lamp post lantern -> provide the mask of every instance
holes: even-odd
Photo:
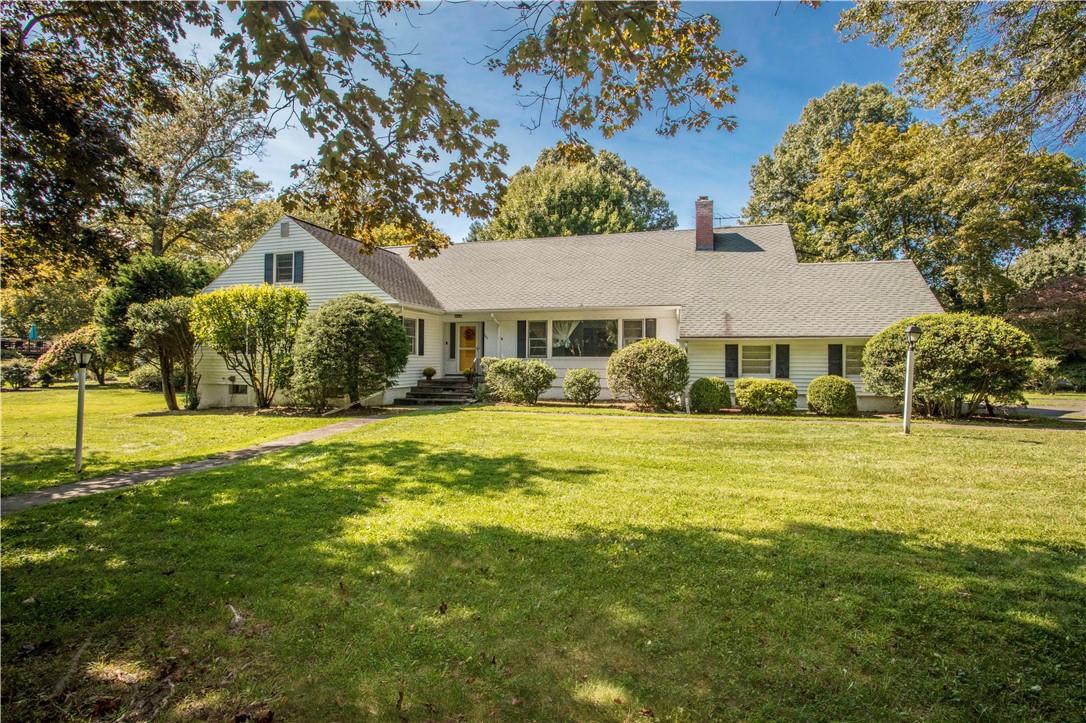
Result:
[[[77,475],[81,471],[82,461],[84,411],[86,370],[92,355],[87,351],[78,351],[77,356],[78,368],[77,372],[78,390],[75,459],[74,468]]]
[[[915,379],[914,358],[915,345],[921,334],[921,329],[915,325],[910,325],[906,330],[907,352],[903,423],[903,433],[906,435],[910,434],[910,427],[912,408],[914,383]]]

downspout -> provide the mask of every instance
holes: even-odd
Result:
[[[693,383],[689,381],[684,391],[683,397],[683,401],[686,414],[691,414],[690,397],[690,390]],[[676,336],[677,340],[681,340],[681,325],[682,307],[678,306],[675,311],[677,320],[677,332]],[[680,346],[687,354],[689,359],[688,343],[684,341],[680,341]]]
[[[501,323],[497,318],[495,314],[491,312],[490,316],[497,328],[497,335],[496,356],[501,359],[502,356],[502,336]],[[485,338],[484,340],[484,354],[485,352]]]

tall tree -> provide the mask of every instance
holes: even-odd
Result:
[[[288,206],[298,202],[297,189],[317,189],[315,199],[322,208],[336,208],[335,231],[361,230],[363,246],[372,246],[374,229],[391,223],[416,234],[415,256],[434,254],[447,238],[427,224],[422,212],[444,211],[482,218],[491,213],[505,181],[506,148],[494,140],[498,125],[448,95],[443,77],[413,67],[387,44],[384,16],[413,12],[418,4],[405,0],[350,6],[324,2],[226,2],[238,22],[229,31],[209,3],[63,3],[58,0],[46,6],[27,1],[10,3],[14,11],[4,25],[6,47],[18,48],[31,32],[52,61],[63,62],[64,44],[74,47],[81,60],[67,72],[68,85],[95,83],[138,90],[169,88],[168,73],[159,84],[155,72],[181,67],[171,48],[184,32],[184,22],[209,28],[259,110],[294,122],[318,142],[317,157],[294,166],[299,185],[284,196]],[[520,89],[533,77],[540,77],[539,109],[555,108],[554,123],[569,135],[597,126],[606,136],[627,128],[648,113],[659,112],[658,132],[669,136],[681,129],[731,128],[735,120],[719,113],[734,102],[733,70],[744,61],[738,53],[716,47],[721,28],[713,16],[687,14],[676,0],[653,3],[526,2],[507,6],[515,19],[497,43],[502,49],[489,58],[491,67],[511,77]],[[119,108],[129,129],[138,104],[107,96],[104,113],[66,116],[73,135]],[[115,183],[79,196],[80,219],[106,197],[122,199]],[[99,166],[133,157],[124,132],[116,132]],[[97,58],[78,54],[85,36],[105,48],[103,73]],[[48,134],[51,126],[31,116],[24,124],[27,134]],[[19,100],[32,109],[33,88],[21,82]],[[114,181],[130,170],[127,163],[106,175]],[[82,105],[90,110],[106,91],[96,87],[97,94]],[[47,178],[49,165],[30,169]]]
[[[1031,153],[1019,136],[975,137],[927,124],[915,124],[905,131],[889,125],[867,125],[857,131],[849,144],[837,144],[823,155],[815,181],[809,185],[798,208],[804,220],[798,242],[806,257],[823,260],[912,259],[944,304],[948,308],[1001,312],[1013,286],[1006,276],[1007,266],[1024,250],[1081,232],[1086,216],[1086,167],[1062,153]]]
[[[872,84],[861,87],[853,84],[842,84],[806,104],[797,123],[789,125],[771,154],[761,156],[752,168],[750,181],[751,197],[741,215],[751,222],[783,221],[794,225],[800,223],[801,219],[795,208],[808,185],[814,180],[822,154],[835,144],[848,142],[862,124],[877,123],[889,124],[903,130],[913,121],[907,102],[896,96],[884,85]]]
[[[0,163],[5,224],[11,228],[4,238],[9,274],[13,262],[24,270],[44,260],[80,268],[89,264],[108,269],[128,253],[119,239],[93,222],[102,212],[124,207],[123,179],[141,168],[128,142],[138,116],[145,112],[163,112],[174,108],[173,79],[184,74],[184,67],[172,47],[183,35],[186,21],[206,26],[217,22],[217,12],[205,3],[108,3],[37,0],[4,3],[0,32],[0,102],[3,106]]]
[[[838,27],[849,41],[867,35],[873,44],[901,50],[904,70],[898,82],[904,92],[955,120],[987,133],[1012,132],[1030,135],[1040,130],[1043,140],[1058,140],[1070,145],[1086,131],[1086,3],[1043,0],[1004,2],[862,2],[843,12]]]
[[[501,199],[495,216],[488,223],[473,225],[468,240],[474,241],[666,229],[675,228],[677,220],[662,191],[653,186],[637,169],[628,165],[617,155],[608,151],[596,151],[582,144],[560,144],[542,152],[533,167],[524,167],[514,175]]]
[[[186,396],[185,409],[197,409],[199,402],[198,387],[200,376],[196,371],[198,350],[190,322],[192,299],[186,296],[167,297],[131,305],[126,316],[126,325],[132,330],[132,344],[145,355],[156,361],[161,373],[162,389],[167,408],[172,411],[178,410],[173,370],[179,366],[184,379]]]
[[[141,247],[157,257],[179,243],[198,244],[203,238],[199,232],[212,224],[214,215],[242,202],[251,200],[268,190],[270,185],[259,180],[254,172],[240,168],[240,161],[260,154],[267,139],[273,134],[237,82],[229,80],[220,61],[213,66],[196,68],[192,80],[183,87],[176,105],[170,112],[145,115],[134,132],[132,146],[142,171],[129,175],[125,189],[132,208],[125,218],[126,224],[141,242]]]

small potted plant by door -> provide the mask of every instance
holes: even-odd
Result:
[[[436,374],[436,370],[432,367],[427,367],[422,370],[423,375],[427,381],[431,380]]]

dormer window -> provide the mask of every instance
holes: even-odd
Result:
[[[288,283],[293,282],[294,276],[294,253],[279,253],[275,255],[275,283],[281,283],[285,282]]]

